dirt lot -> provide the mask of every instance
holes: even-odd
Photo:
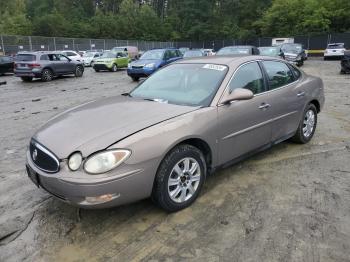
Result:
[[[125,206],[107,210],[78,210],[57,200],[35,187],[26,176],[24,168],[26,146],[35,129],[57,113],[86,101],[125,92],[135,85],[123,71],[115,73],[96,73],[88,68],[82,80],[71,77],[61,78],[47,84],[42,82],[24,83],[12,76],[0,77],[0,81],[8,81],[8,85],[0,87],[0,180],[0,261],[166,261],[350,261],[350,75],[339,75],[339,61],[308,60],[303,68],[306,72],[322,77],[325,83],[326,105],[319,117],[319,124],[314,138],[308,145],[297,145],[286,142],[239,164],[218,172],[209,178],[201,195],[189,209],[173,214],[168,214],[157,208],[148,200]]]

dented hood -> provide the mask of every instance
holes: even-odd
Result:
[[[55,154],[61,159],[67,158],[72,152],[81,151],[84,157],[99,150],[104,149],[128,136],[153,125],[177,116],[196,110],[199,107],[194,107],[175,105],[150,101],[123,96],[117,96],[101,100],[90,102],[62,113],[50,120],[42,127],[38,131],[33,138]]]

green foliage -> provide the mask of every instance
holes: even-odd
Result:
[[[10,0],[0,0],[0,34],[7,34],[82,37],[107,38],[171,41],[186,40],[203,40],[249,38],[259,36],[290,36],[313,33],[342,32],[350,31],[350,0],[205,0]]]

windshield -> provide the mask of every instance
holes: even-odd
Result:
[[[157,60],[164,58],[163,57],[164,50],[152,50],[145,52],[140,58],[140,59],[144,59]]]
[[[302,50],[302,46],[298,44],[284,44],[283,46],[282,44],[281,50],[282,48],[283,52],[290,53],[300,53]]]
[[[329,44],[327,48],[328,49],[343,49],[344,48],[344,44]]]
[[[258,48],[260,52],[260,55],[267,56],[278,56],[280,52],[279,53],[279,48],[275,47],[262,47]]]
[[[112,52],[106,52],[102,54],[101,58],[116,58],[116,54]]]
[[[250,54],[250,49],[246,47],[227,47],[220,49],[217,53],[217,55],[233,55],[246,54]]]
[[[193,57],[198,57],[203,56],[203,55],[202,51],[198,50],[194,51],[186,51],[183,56],[184,58],[188,57],[186,58]]]
[[[18,61],[34,61],[36,60],[36,56],[31,54],[18,54],[17,56],[16,54],[15,60]]]
[[[228,68],[222,65],[206,64],[175,64],[164,68],[147,79],[131,92],[130,96],[146,99],[150,99],[156,101],[174,104],[192,106],[208,106],[212,100],[216,92],[227,72]]]
[[[85,57],[92,57],[96,54],[95,53],[89,52],[87,53],[86,53],[82,56]]]

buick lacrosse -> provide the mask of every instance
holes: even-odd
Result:
[[[165,67],[141,83],[130,93],[101,100],[89,102],[60,114],[50,120],[34,134],[29,144],[26,167],[29,178],[37,185],[54,196],[70,204],[85,208],[103,208],[115,206],[151,197],[156,204],[168,211],[177,211],[190,205],[198,196],[208,174],[282,141],[289,139],[299,143],[308,143],[314,135],[317,123],[317,117],[325,101],[322,80],[306,74],[287,62],[277,58],[257,56],[234,57],[214,56],[179,61]]]

